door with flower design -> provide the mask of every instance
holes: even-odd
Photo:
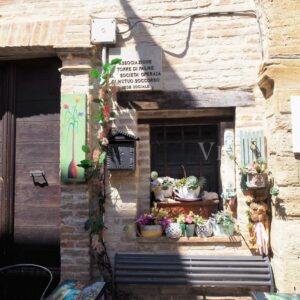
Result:
[[[0,203],[1,207],[0,216],[0,264],[25,263],[37,263],[51,268],[59,274],[60,262],[60,178],[59,174],[60,114],[60,75],[58,70],[62,63],[56,58],[44,58],[15,61],[8,61],[0,63],[0,92],[1,100],[0,143],[1,147],[0,156],[1,187]]]

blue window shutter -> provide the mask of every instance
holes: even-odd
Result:
[[[250,148],[252,142],[255,142],[259,153],[261,158],[265,159],[265,150],[264,135],[263,130],[240,130],[240,140],[241,162],[241,166],[244,166],[252,161],[257,159],[257,158],[254,151]]]

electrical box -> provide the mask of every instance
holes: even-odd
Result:
[[[136,164],[136,141],[139,139],[134,136],[124,132],[117,130],[113,130],[108,137],[109,141],[107,161],[107,166],[109,170],[125,170],[134,171]]]
[[[115,44],[116,42],[116,20],[114,19],[107,19],[94,18],[91,22],[91,43],[94,44]]]

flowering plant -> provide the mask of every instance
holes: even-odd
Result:
[[[167,218],[168,214],[164,209],[158,209],[156,206],[151,209],[151,213],[146,213],[142,215],[137,218],[136,222],[139,226],[146,225],[162,225],[163,228],[166,228],[167,225],[170,224],[171,221]]]
[[[178,215],[177,219],[177,223],[184,224],[191,224],[195,223],[194,217],[194,213],[191,211],[190,210],[189,214],[184,214],[182,213]]]
[[[259,158],[248,164],[242,168],[242,172],[245,174],[258,174],[266,172],[267,168],[267,164],[265,160],[261,158]]]

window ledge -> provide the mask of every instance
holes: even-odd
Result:
[[[177,239],[170,239],[164,236],[156,238],[148,238],[138,237],[137,240],[138,243],[160,243],[191,244],[202,244],[209,245],[207,244],[221,245],[225,244],[236,245],[241,245],[241,237],[237,235],[235,235],[230,237],[222,236],[218,237],[214,236],[205,238],[199,237],[181,237]]]

